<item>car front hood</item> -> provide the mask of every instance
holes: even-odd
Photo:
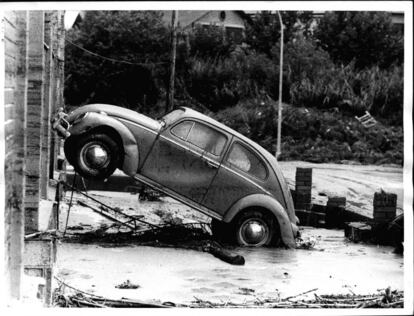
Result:
[[[157,121],[151,118],[144,115],[128,109],[122,107],[106,104],[90,104],[88,105],[82,106],[69,113],[67,120],[70,124],[79,116],[84,113],[90,112],[94,112],[98,113],[103,112],[108,115],[112,117],[126,120],[138,124],[155,131],[159,131],[162,125]]]

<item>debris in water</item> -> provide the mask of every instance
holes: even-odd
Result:
[[[100,308],[109,307],[182,307],[200,308],[202,307],[217,308],[235,307],[272,308],[404,308],[404,292],[395,290],[393,292],[390,287],[382,290],[375,294],[367,295],[344,294],[336,295],[319,295],[314,292],[314,299],[298,299],[299,297],[317,290],[316,288],[291,296],[284,298],[280,298],[280,293],[276,292],[276,297],[260,297],[260,299],[254,294],[254,289],[244,288],[238,288],[248,295],[255,296],[250,300],[245,300],[241,303],[236,303],[229,301],[214,302],[195,297],[190,305],[171,302],[158,303],[154,302],[147,302],[123,298],[119,300],[115,300],[82,291],[73,287],[56,277],[55,278],[58,282],[59,286],[55,289],[53,297],[53,306],[64,307],[96,307]]]
[[[296,248],[299,249],[306,249],[308,250],[314,248],[314,247],[316,243],[316,239],[312,237],[311,237],[304,239],[300,237],[296,239]]]
[[[246,288],[239,288],[238,294],[245,295],[254,295],[255,290],[254,289]]]
[[[129,281],[131,280],[126,280],[126,281],[120,284],[115,286],[115,288],[122,289],[136,289],[141,287],[137,284],[134,284]]]
[[[177,225],[173,224],[165,224],[162,226],[147,229],[135,232],[128,232],[108,233],[104,234],[102,233],[110,227],[104,226],[97,230],[81,234],[74,234],[64,240],[74,241],[84,243],[99,242],[100,244],[107,243],[120,243],[125,242],[148,246],[161,247],[177,247],[185,249],[190,249],[199,251],[208,252],[214,256],[228,263],[235,265],[245,265],[245,260],[243,256],[232,253],[216,242],[211,240],[211,229],[208,223],[186,223]]]

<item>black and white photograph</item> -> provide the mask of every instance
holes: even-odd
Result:
[[[273,307],[292,314],[361,315],[413,315],[413,77],[413,40],[412,3],[408,1],[292,1],[86,2],[0,2],[1,31],[0,66],[1,79],[0,158],[4,168],[0,171],[1,301],[6,315],[32,311],[63,312],[70,308],[87,308],[87,314],[97,308],[133,308],[145,313],[178,313],[207,312],[223,314],[269,313]]]

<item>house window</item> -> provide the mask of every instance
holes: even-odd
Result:
[[[225,29],[226,33],[226,37],[236,43],[239,44],[243,41],[243,28],[233,27],[226,27]]]
[[[224,21],[226,17],[226,12],[225,11],[221,11],[219,14],[219,17],[220,21]]]

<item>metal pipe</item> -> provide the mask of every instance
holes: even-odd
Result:
[[[282,18],[279,11],[277,11],[278,16],[280,24],[281,33],[280,40],[280,54],[279,75],[279,88],[278,109],[278,113],[277,134],[277,138],[276,155],[276,159],[280,156],[281,152],[281,136],[282,114],[282,94],[283,72],[283,56],[284,34],[284,28]]]

